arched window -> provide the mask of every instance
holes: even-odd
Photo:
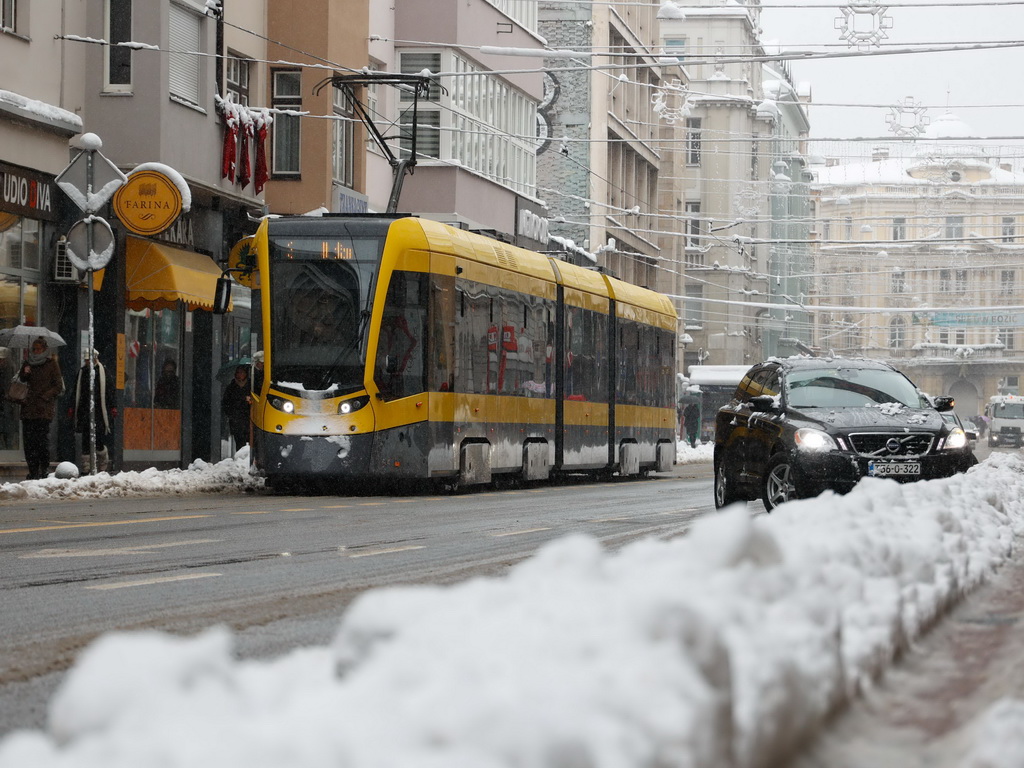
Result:
[[[903,318],[897,317],[890,322],[889,329],[889,347],[892,349],[900,349],[904,347],[906,342],[906,324]]]

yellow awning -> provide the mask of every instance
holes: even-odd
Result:
[[[133,237],[128,237],[126,260],[126,302],[129,309],[140,310],[148,308],[156,310],[171,308],[179,300],[185,303],[190,311],[199,308],[212,309],[217,281],[222,271],[211,258],[205,255]]]

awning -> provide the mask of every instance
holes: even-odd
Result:
[[[205,255],[138,238],[128,237],[126,260],[126,303],[129,308],[135,310],[150,309],[159,310],[173,307],[178,300],[184,302],[189,310],[200,308],[209,309],[213,307],[217,279],[221,276],[222,271],[211,258]]]

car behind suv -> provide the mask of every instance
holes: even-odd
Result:
[[[844,494],[865,476],[886,477],[901,481],[947,477],[977,464],[962,427],[946,421],[940,413],[953,409],[953,398],[940,397],[931,402],[907,377],[884,362],[860,359],[794,357],[768,360],[751,368],[741,381],[732,400],[717,412],[714,459],[714,490],[716,507],[760,497],[768,511],[789,499],[814,497],[827,488]]]

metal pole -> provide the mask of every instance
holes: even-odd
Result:
[[[86,352],[86,360],[88,361],[89,379],[88,395],[89,399],[89,428],[90,432],[89,455],[90,474],[96,474],[97,468],[95,421],[95,367],[93,359],[94,339],[94,324],[93,320],[94,310],[93,271],[91,266],[86,272],[88,299],[88,348]],[[87,198],[93,194],[93,163],[96,151],[89,149],[87,153]],[[87,240],[86,259],[92,264],[93,238],[93,223],[90,218],[87,224],[86,233]]]

